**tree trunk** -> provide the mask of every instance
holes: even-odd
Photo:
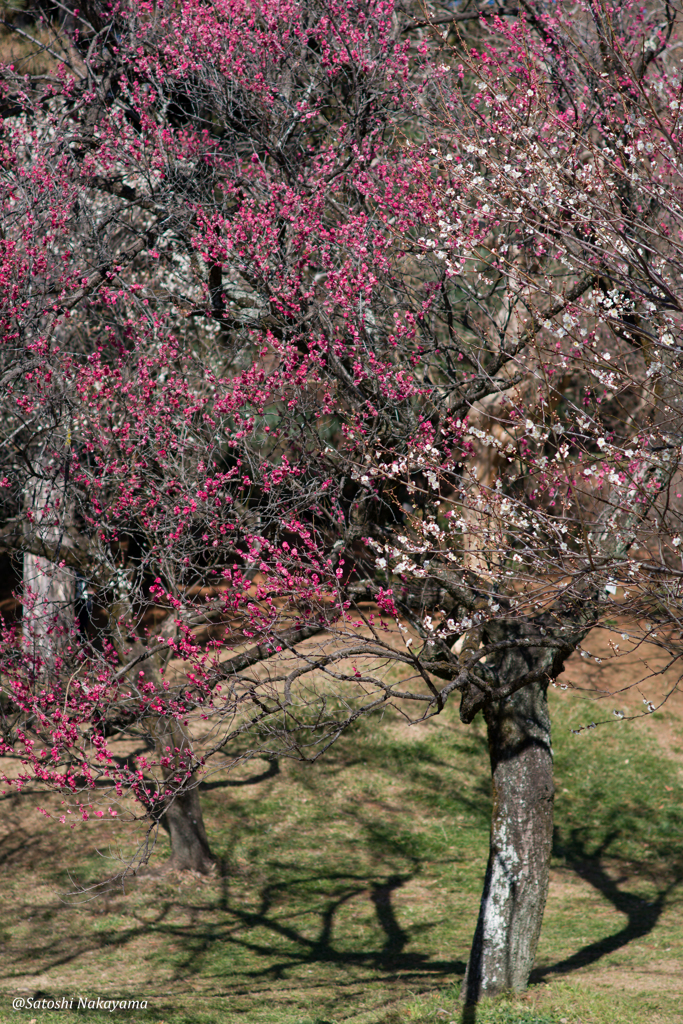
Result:
[[[476,1004],[481,997],[526,989],[536,951],[548,889],[553,826],[553,766],[546,681],[528,685],[485,710],[493,781],[493,807],[489,858],[479,916],[462,990],[462,998],[467,1005]]]
[[[171,857],[164,870],[190,870],[207,875],[214,867],[216,860],[211,851],[202,815],[199,793],[194,778],[185,781],[180,791],[168,798],[159,818],[161,824],[169,833],[171,845]],[[168,752],[168,747],[178,753],[189,750],[189,741],[180,724],[175,720],[158,718],[153,727],[158,757]],[[163,769],[164,779],[172,779],[177,773],[182,760],[176,755],[175,764]]]
[[[49,678],[56,671],[60,650],[69,645],[74,626],[75,608],[75,576],[73,571],[59,566],[59,552],[72,543],[65,531],[71,520],[69,510],[64,508],[64,495],[59,493],[57,483],[47,478],[34,479],[25,494],[25,502],[33,518],[33,539],[37,539],[46,550],[54,554],[54,561],[26,551],[23,557],[23,583],[24,587],[22,620],[23,634],[27,644],[35,678]]]
[[[170,836],[172,855],[166,867],[175,870],[190,870],[207,875],[214,867],[216,859],[211,852],[203,820],[198,789],[194,787],[178,795],[170,802],[165,810],[164,817]]]
[[[30,592],[30,599],[25,600],[23,607],[23,634],[28,644],[35,676],[49,677],[54,670],[59,648],[69,637],[74,625],[75,585],[73,575],[41,557],[26,552],[23,557],[23,577],[25,593]]]
[[[178,789],[166,798],[161,806],[146,806],[151,815],[169,834],[171,845],[171,857],[162,870],[191,870],[204,874],[210,873],[217,860],[211,852],[203,819],[199,794],[194,777],[183,782]],[[139,681],[141,674],[161,690],[160,658],[168,659],[169,654],[157,654],[143,659],[146,652],[145,644],[133,633],[132,624],[136,619],[126,597],[109,607],[110,637],[122,663],[141,658],[134,666]],[[161,716],[150,716],[145,722],[158,760],[170,757],[172,762],[161,769],[163,779],[171,791],[175,789],[173,779],[184,774],[183,752],[189,752],[191,743],[179,721]],[[162,625],[158,635],[167,636],[174,627],[173,620],[170,616],[167,621],[168,631]],[[130,624],[127,632],[122,622]]]

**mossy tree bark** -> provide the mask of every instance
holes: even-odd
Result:
[[[478,920],[461,996],[466,1005],[476,1004],[482,997],[522,991],[527,987],[537,947],[549,885],[549,867],[552,844],[554,791],[550,717],[547,698],[548,685],[563,671],[566,658],[577,648],[595,622],[590,607],[565,607],[562,617],[547,613],[525,623],[502,619],[487,625],[483,634],[484,644],[503,646],[480,667],[482,681],[498,689],[524,684],[503,698],[487,704],[476,686],[463,692],[460,712],[462,720],[469,723],[481,706],[487,726],[492,777],[493,799],[489,857]]]

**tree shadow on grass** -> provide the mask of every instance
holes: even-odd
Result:
[[[231,901],[226,891],[222,907],[238,922],[238,927],[229,927],[216,933],[216,938],[260,956],[267,957],[269,962],[248,972],[250,979],[262,978],[280,979],[293,968],[316,964],[365,967],[385,974],[400,975],[405,979],[427,975],[462,974],[466,965],[460,960],[431,960],[427,954],[405,951],[411,935],[399,923],[392,902],[393,893],[413,878],[414,874],[393,874],[388,877],[373,880],[361,875],[322,873],[293,878],[262,887],[259,910],[249,911]],[[361,896],[368,897],[374,908],[377,922],[385,937],[381,948],[366,951],[340,950],[334,945],[333,932],[335,920],[342,907],[352,899]],[[288,896],[292,904],[302,901],[299,892],[312,889],[313,898],[304,912],[301,908],[296,916],[315,914],[319,921],[317,934],[311,936],[284,920],[276,910]],[[263,929],[272,936],[292,943],[292,949],[278,951],[275,957],[272,943],[260,940],[251,933]],[[194,968],[190,959],[182,964],[183,973]],[[227,886],[228,875],[223,867],[223,875]],[[325,894],[320,889],[333,890]],[[434,925],[422,925],[421,930]]]
[[[567,865],[609,900],[613,908],[627,917],[624,926],[616,933],[588,944],[558,963],[533,970],[531,977],[531,982],[538,982],[552,975],[565,974],[594,963],[637,939],[649,934],[656,926],[671,894],[683,882],[683,872],[679,866],[666,884],[660,886],[654,899],[648,900],[634,893],[621,890],[618,885],[627,879],[626,875],[616,879],[610,876],[603,863],[604,854],[618,834],[613,832],[607,835],[598,848],[589,854],[584,841],[578,834],[573,834],[568,848],[560,845],[556,840],[554,854],[563,856]]]
[[[281,770],[278,758],[274,757],[272,758],[267,758],[268,768],[257,775],[251,776],[244,779],[228,779],[216,780],[209,782],[201,782],[199,786],[200,793],[210,791],[216,789],[221,789],[233,787],[240,787],[253,785],[279,775]]]
[[[414,933],[400,924],[394,906],[395,893],[412,879],[415,873],[382,875],[323,872],[292,875],[288,864],[272,863],[274,871],[287,871],[289,878],[262,886],[255,910],[246,907],[227,892],[228,874],[225,863],[219,866],[227,890],[224,898],[206,900],[202,894],[185,894],[180,899],[166,890],[134,912],[135,921],[122,930],[117,924],[88,935],[74,932],[69,939],[60,930],[47,936],[40,927],[29,938],[23,950],[24,957],[40,965],[40,974],[72,964],[96,949],[122,956],[127,945],[149,936],[157,945],[162,936],[173,943],[175,964],[173,982],[219,974],[212,959],[217,951],[230,964],[230,997],[251,997],[271,991],[273,983],[290,978],[292,970],[305,973],[297,982],[298,987],[320,986],[320,967],[343,968],[341,976],[335,973],[329,1002],[339,1009],[357,985],[365,987],[400,979],[402,983],[429,983],[429,979],[462,975],[466,964],[459,960],[431,959],[429,954],[406,949]],[[373,948],[355,948],[346,931],[340,941],[334,941],[339,912],[355,897],[367,901],[374,911],[374,920],[382,933]],[[191,923],[182,925],[172,919],[180,908]],[[221,910],[221,918],[208,922],[205,914]],[[56,917],[64,906],[57,900],[52,909]],[[7,964],[6,977],[16,972],[16,964]],[[437,922],[420,924],[418,934]],[[305,976],[306,969],[313,969],[309,984]]]

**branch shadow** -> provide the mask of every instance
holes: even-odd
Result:
[[[260,774],[243,779],[235,779],[215,780],[211,782],[204,782],[200,783],[199,788],[200,793],[218,789],[237,787],[250,786],[275,777],[280,774],[280,770],[279,758],[268,758],[268,768]]]
[[[679,869],[667,884],[660,887],[654,900],[647,900],[633,893],[620,890],[619,885],[627,876],[615,879],[609,875],[602,861],[606,850],[617,834],[611,832],[596,851],[589,855],[583,841],[576,835],[572,836],[571,849],[562,848],[556,843],[555,854],[560,854],[579,877],[585,880],[609,900],[614,908],[626,917],[625,925],[616,933],[588,944],[558,963],[542,968],[534,969],[531,975],[531,982],[538,982],[550,976],[569,973],[574,970],[590,965],[630,943],[648,934],[655,928],[671,894],[683,881],[683,874]]]
[[[257,910],[246,910],[230,900],[228,893],[224,892],[222,908],[238,922],[238,926],[218,929],[214,938],[268,958],[270,962],[247,972],[250,979],[281,979],[292,968],[321,963],[366,967],[385,974],[400,974],[404,977],[464,974],[465,964],[458,960],[433,961],[426,953],[405,951],[411,935],[399,923],[392,901],[393,893],[412,879],[414,874],[393,874],[388,877],[374,880],[362,875],[321,873],[313,875],[300,876],[264,886],[261,891],[260,904]],[[385,937],[381,948],[367,951],[340,950],[334,946],[333,935],[335,918],[341,908],[352,899],[366,894],[374,908],[377,922]],[[309,909],[320,919],[317,934],[311,937],[277,915],[277,907],[288,899],[295,902],[297,888],[336,889],[325,896],[322,892],[314,894],[321,897],[319,905]],[[280,947],[278,960],[273,962],[273,945],[251,934],[258,929],[264,929],[273,936],[290,941],[294,948],[283,951]],[[197,969],[196,956],[203,951],[196,949],[178,967],[178,976]],[[227,876],[226,863],[221,862],[221,873]],[[276,869],[287,865],[274,864]]]
[[[230,994],[252,995],[272,989],[272,982],[286,978],[292,970],[326,964],[345,968],[344,976],[335,979],[333,1003],[343,1006],[347,991],[359,983],[358,970],[362,970],[362,984],[366,986],[401,975],[401,981],[412,982],[464,974],[465,964],[458,960],[431,960],[429,954],[405,949],[411,940],[411,930],[401,927],[393,902],[395,893],[414,877],[415,872],[376,877],[366,874],[320,872],[294,875],[284,881],[267,884],[261,888],[256,909],[246,908],[238,899],[229,899],[229,863],[221,861],[218,868],[225,881],[224,898],[207,902],[200,898],[163,898],[152,907],[149,900],[133,915],[135,919],[126,929],[104,929],[96,936],[73,935],[73,941],[66,943],[61,933],[46,937],[35,931],[24,951],[35,963],[41,961],[40,974],[77,962],[93,950],[122,951],[131,943],[149,936],[171,938],[181,954],[173,972],[173,981],[182,981],[207,970],[205,959],[216,943],[258,956],[261,962],[253,962],[231,978]],[[357,896],[371,903],[382,940],[372,949],[338,948],[333,936],[339,911]],[[180,907],[191,920],[189,925],[177,925],[170,917]],[[228,918],[206,924],[206,911],[221,909]],[[9,978],[17,968],[9,963],[0,976]],[[65,907],[57,900],[52,910],[56,916]],[[314,925],[299,925],[297,917],[309,922],[313,915]],[[290,869],[289,865],[272,864],[274,869]],[[420,932],[431,925],[420,924]]]

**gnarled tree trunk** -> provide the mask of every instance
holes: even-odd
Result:
[[[172,792],[159,807],[147,807],[154,819],[169,833],[171,844],[171,858],[162,870],[192,870],[206,875],[213,867],[216,859],[211,852],[203,818],[198,790],[194,778],[187,779],[176,785],[173,780],[184,775],[184,756],[190,752],[191,744],[181,724],[175,719],[151,715],[145,722],[157,759],[170,758],[170,762],[161,769],[163,778]],[[139,680],[141,674],[161,690],[161,673],[162,659],[166,662],[171,655],[158,653],[146,657],[146,645],[135,636],[130,626],[135,620],[130,603],[123,595],[119,602],[109,606],[110,635],[122,662],[131,662]],[[171,635],[174,628],[173,618],[169,618],[158,633],[164,636]],[[122,622],[130,624],[127,632],[122,626]]]
[[[526,988],[536,952],[547,894],[553,826],[553,767],[546,681],[532,683],[485,709],[493,782],[493,806],[489,858],[479,916],[462,991],[466,1004],[475,1004],[482,996],[493,996],[508,991],[521,991]]]
[[[190,870],[203,874],[208,874],[217,862],[210,849],[203,820],[198,789],[194,787],[176,796],[166,809],[163,821],[167,824],[171,842],[172,856],[166,867],[175,870]]]
[[[170,836],[172,855],[164,869],[191,870],[203,874],[209,873],[215,865],[216,859],[211,851],[203,820],[198,788],[190,778],[175,795],[168,798],[159,817],[160,824],[167,829]],[[175,720],[159,718],[154,721],[153,731],[158,755],[162,757],[168,746],[174,751],[182,752],[189,750],[189,741],[180,724]],[[171,781],[178,769],[180,758],[176,756],[174,765],[164,769],[164,778]]]

